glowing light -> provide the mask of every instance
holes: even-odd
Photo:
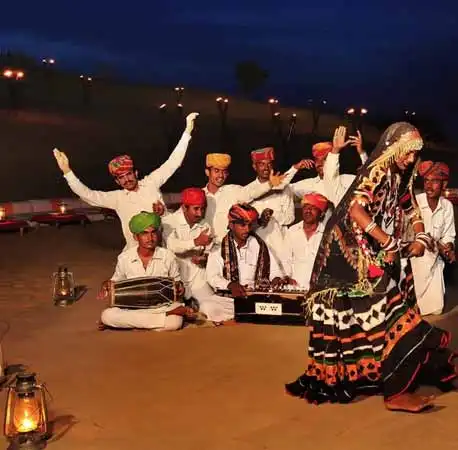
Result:
[[[274,115],[274,117],[279,117],[280,116],[280,112],[276,112],[272,115]]]
[[[183,108],[183,104],[179,103],[177,105],[178,108]]]
[[[348,112],[346,113],[351,115],[355,113],[355,109],[354,108],[350,108],[346,111]]]
[[[161,110],[165,109],[167,106],[165,103],[159,106],[160,111]]]
[[[16,73],[16,77],[17,79],[21,79],[24,78],[24,72],[20,71]]]
[[[6,69],[5,71],[4,69],[3,76],[7,78],[11,78],[13,75],[13,71],[9,69]]]
[[[229,101],[228,97],[227,99],[226,97],[224,100],[224,103],[228,103]]]
[[[218,103],[224,100],[223,99],[222,97],[217,97],[216,99],[216,103],[217,101]]]
[[[92,81],[92,77],[89,77],[88,76],[87,81],[91,82]]]
[[[271,104],[278,104],[279,101],[277,100],[279,99],[271,98],[267,101]]]
[[[362,108],[361,110],[361,114],[364,115],[368,113],[368,110],[366,108]]]

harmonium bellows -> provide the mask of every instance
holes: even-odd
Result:
[[[136,309],[157,308],[169,305],[178,300],[178,294],[177,283],[174,279],[166,277],[142,277],[114,282],[113,282],[110,299],[110,306],[115,307]]]
[[[240,297],[234,298],[235,320],[239,322],[257,323],[264,324],[305,325],[304,301],[307,291],[293,286],[282,286],[284,287],[276,290],[246,290],[246,297]],[[230,290],[218,290],[216,294],[224,296],[232,297]]]

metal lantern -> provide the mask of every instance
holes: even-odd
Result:
[[[53,273],[53,300],[56,305],[61,306],[67,306],[75,300],[75,291],[74,284],[73,273],[68,271],[67,267],[59,267],[57,272]]]
[[[8,388],[7,400],[5,411],[4,433],[10,444],[7,450],[33,450],[45,448],[45,438],[47,431],[47,412],[45,394],[45,388],[41,385],[37,384],[35,373],[23,373],[17,375],[15,385]]]
[[[6,208],[2,206],[0,206],[0,221],[5,220],[6,216]]]
[[[62,201],[59,205],[59,210],[60,214],[65,214],[67,211],[67,205],[63,202]]]

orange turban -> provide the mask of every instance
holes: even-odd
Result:
[[[328,208],[328,199],[324,196],[319,193],[315,192],[311,192],[304,195],[301,203],[302,205],[307,204],[317,207],[320,211],[324,213]]]
[[[231,163],[231,157],[229,154],[217,153],[206,154],[206,167],[208,168],[212,168],[210,167],[221,169],[225,169],[229,167]]]
[[[111,160],[108,165],[108,169],[112,176],[118,176],[130,171],[133,170],[134,167],[132,158],[128,155],[123,155],[116,157]]]
[[[181,196],[181,201],[182,205],[193,206],[202,206],[206,205],[206,196],[204,191],[200,188],[190,187],[192,188],[187,188],[182,191]]]
[[[232,206],[229,211],[228,218],[229,222],[235,222],[240,221],[247,222],[251,223],[257,221],[259,217],[257,210],[252,206],[246,203],[240,203]]]
[[[450,171],[448,165],[442,162],[425,161],[420,164],[418,170],[419,174],[423,177],[427,176],[439,179],[444,181],[449,179],[449,173]]]
[[[275,149],[271,147],[268,147],[256,150],[255,150],[251,152],[251,156],[252,162],[257,162],[265,160],[272,161],[275,159],[274,150]]]
[[[321,159],[325,158],[332,149],[334,145],[330,142],[319,142],[321,143],[316,143],[312,148],[312,153],[313,157],[317,159]]]

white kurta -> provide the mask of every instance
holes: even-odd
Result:
[[[195,246],[194,240],[200,235],[202,231],[211,231],[211,225],[204,221],[195,224],[191,227],[186,220],[182,207],[173,213],[163,219],[164,238],[168,249],[176,254],[178,261],[182,280],[185,286],[187,299],[192,297],[198,301],[200,310],[206,315],[209,320],[219,322],[234,318],[233,299],[217,296],[208,284],[206,280],[206,270],[192,262],[192,257],[207,253],[211,247],[207,248]]]
[[[337,206],[354,180],[356,175],[346,174],[340,174],[340,169],[339,154],[329,153],[326,158],[323,168],[323,176],[322,180],[319,176],[302,180],[291,185],[295,195],[300,197],[309,192],[316,192],[323,195],[336,206]],[[367,153],[361,153],[360,157],[363,164],[367,161]]]
[[[257,184],[251,183],[249,185],[243,186],[231,184],[220,187],[217,192],[213,194],[208,191],[207,186],[203,189],[206,195],[207,201],[207,206],[205,219],[212,227],[216,242],[220,242],[227,232],[228,222],[228,214],[229,210],[234,204],[241,203],[250,203],[255,199],[269,192],[271,188],[269,183],[261,183]]]
[[[284,270],[282,259],[283,259],[285,234],[286,234],[288,230],[286,227],[282,227],[275,218],[276,217],[271,217],[266,227],[258,227],[256,231],[258,235],[266,244],[273,257],[274,257],[282,272],[283,276],[287,273]]]
[[[301,288],[308,290],[311,276],[316,257],[321,241],[325,227],[325,222],[320,222],[314,234],[308,240],[303,228],[303,221],[294,225],[289,228],[286,234],[284,247],[283,266],[287,276],[295,280]]]
[[[255,277],[260,246],[257,241],[253,236],[249,236],[245,245],[240,248],[235,244],[236,250],[239,273],[239,282],[242,286],[246,286],[253,289],[255,284]],[[215,289],[219,289],[223,290],[227,289],[230,282],[223,275],[224,262],[221,253],[221,247],[217,245],[210,253],[208,260],[206,274],[208,283]],[[270,262],[270,281],[277,277],[282,277],[282,272],[271,252],[269,250]]]
[[[294,193],[289,183],[298,171],[292,166],[285,174],[286,176],[282,183],[278,186],[271,189],[268,193],[257,199],[251,202],[251,205],[256,208],[260,215],[264,209],[268,208],[274,211],[273,215],[281,226],[285,226],[294,222],[295,216]],[[255,180],[245,187],[256,191],[260,189],[262,184],[270,185],[267,181],[262,183],[256,178]]]
[[[134,247],[124,251],[119,255],[115,271],[111,279],[113,281],[119,281],[136,278],[145,277],[170,277],[178,281],[180,280],[179,268],[174,254],[170,251],[161,247],[156,248],[153,256],[145,269],[137,251],[139,247]],[[156,308],[132,310],[115,307],[105,309],[102,313],[101,320],[105,325],[117,328],[135,328],[154,329],[158,331],[170,331],[179,329],[182,325],[182,316],[172,315],[165,314],[181,304],[175,302],[171,305]]]
[[[107,208],[115,210],[120,219],[123,233],[127,243],[125,248],[136,247],[137,243],[129,229],[128,224],[131,218],[142,211],[152,211],[153,204],[158,201],[164,202],[160,188],[162,187],[181,165],[184,159],[192,135],[185,132],[174,150],[166,162],[139,181],[138,188],[135,192],[122,189],[110,191],[98,191],[90,189],[79,180],[73,172],[69,172],[65,176],[71,190],[83,200],[91,205],[103,208]]]
[[[414,279],[414,284],[419,308],[422,315],[435,314],[439,314],[443,311],[444,304],[445,282],[444,284],[443,272],[445,264],[437,249],[433,252],[426,249],[423,256],[415,258],[411,258],[411,262]],[[455,239],[455,233],[454,212],[452,203],[443,197],[440,198],[436,208],[433,212],[427,203],[426,193],[422,193],[416,196],[417,201],[425,227],[425,231],[431,234],[435,242],[439,241],[443,244],[454,243]]]

